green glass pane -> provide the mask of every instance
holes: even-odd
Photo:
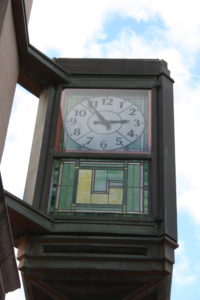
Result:
[[[100,212],[116,212],[121,213],[122,211],[122,206],[114,206],[96,205],[84,206],[76,205],[76,212],[77,210],[79,211],[83,211]]]
[[[61,184],[63,185],[67,185],[68,179],[69,169],[69,165],[65,163],[61,165],[62,169],[62,175]]]
[[[132,186],[137,187],[138,187],[142,186],[141,179],[141,165],[139,164],[135,164],[134,167],[134,171],[133,169],[134,173],[134,185]]]
[[[60,162],[57,161],[55,164],[53,176],[53,183],[54,185],[58,183],[59,175]]]
[[[58,206],[59,209],[71,209],[72,204],[73,200],[73,196],[74,188],[73,186],[66,186],[64,185],[60,187],[60,194]]]
[[[108,180],[114,180],[112,181],[117,180],[123,180],[123,170],[108,170]]]
[[[65,209],[65,205],[67,196],[67,187],[66,185],[62,185],[60,188],[60,192],[59,197],[58,207],[57,208],[61,209]]]
[[[144,186],[148,186],[148,174],[149,176],[148,164],[145,163],[144,166]]]
[[[131,187],[135,186],[134,185],[134,165],[128,165],[128,188]]]
[[[74,185],[75,168],[75,163],[70,163],[68,166],[68,185]]]
[[[131,212],[139,212],[140,210],[140,189],[136,188],[128,188],[127,197],[127,210]]]
[[[140,176],[141,178],[140,171],[140,164],[129,164],[128,167],[128,187],[140,187],[141,184],[140,179],[141,181]]]
[[[122,163],[107,163],[104,161],[100,162],[90,161],[88,159],[87,163],[86,161],[80,161],[80,167],[84,167],[99,168],[120,168],[124,166],[124,164]]]
[[[70,209],[72,208],[73,198],[74,190],[74,186],[67,186],[67,191],[66,189],[67,195],[66,200],[64,206],[65,204],[65,209]]]
[[[141,190],[137,188],[135,188],[134,191],[134,200],[133,198],[134,210],[136,212],[140,212],[141,209],[140,204],[140,194]]]
[[[53,210],[55,207],[56,195],[57,191],[55,187],[53,189],[52,187],[51,201],[50,206],[50,210]]]
[[[123,187],[123,181],[119,181],[115,182],[110,181],[110,182],[109,186],[112,187]]]
[[[147,214],[148,212],[148,190],[144,190],[144,213]]]
[[[59,170],[57,169],[55,169],[54,174],[54,180],[53,178],[54,184],[56,184],[58,183],[59,174]]]
[[[107,190],[107,170],[96,170],[95,172],[94,170],[93,179],[93,191],[96,192],[106,192]]]

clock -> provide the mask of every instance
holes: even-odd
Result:
[[[64,124],[67,135],[77,144],[88,149],[97,150],[113,150],[122,149],[135,142],[140,136],[144,130],[145,122],[143,114],[136,105],[134,105],[129,101],[119,97],[103,96],[91,97],[82,101],[71,109],[67,115]]]
[[[150,145],[150,135],[151,130],[150,117],[151,100],[148,90],[120,90],[86,89],[64,89],[62,95],[61,102],[62,130],[62,134],[58,140],[60,139],[59,146],[63,151],[71,151],[114,152],[119,151],[148,152]]]

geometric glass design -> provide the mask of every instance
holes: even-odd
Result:
[[[146,153],[150,153],[151,149],[151,91],[146,89],[133,89],[129,90],[111,89],[73,89],[67,88],[62,91],[60,107],[60,114],[58,120],[55,147],[56,152],[96,152],[100,153],[119,152]]]
[[[147,161],[137,160],[122,160],[124,161],[104,160],[74,159],[60,159],[55,162],[52,184],[49,211],[52,213],[76,214],[83,213],[125,214],[148,214],[149,210],[149,165]]]

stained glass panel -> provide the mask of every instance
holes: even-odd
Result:
[[[87,212],[132,214],[148,214],[149,208],[148,178],[149,174],[148,162],[142,161],[116,161],[103,161],[99,164],[100,161],[94,160],[81,160],[77,159],[73,160],[63,159],[56,162],[55,164],[52,187],[50,210],[52,212],[70,212],[77,213],[82,212],[89,213]]]

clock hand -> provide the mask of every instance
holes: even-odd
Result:
[[[98,110],[95,110],[97,109],[93,106],[92,101],[88,100],[88,104],[89,108],[91,108],[94,112],[100,121],[99,120],[99,124],[101,124],[105,126],[108,131],[111,127],[109,123]]]
[[[118,123],[125,124],[131,121],[129,120],[107,120],[108,124],[114,124]],[[94,124],[101,124],[101,121],[94,121]]]

